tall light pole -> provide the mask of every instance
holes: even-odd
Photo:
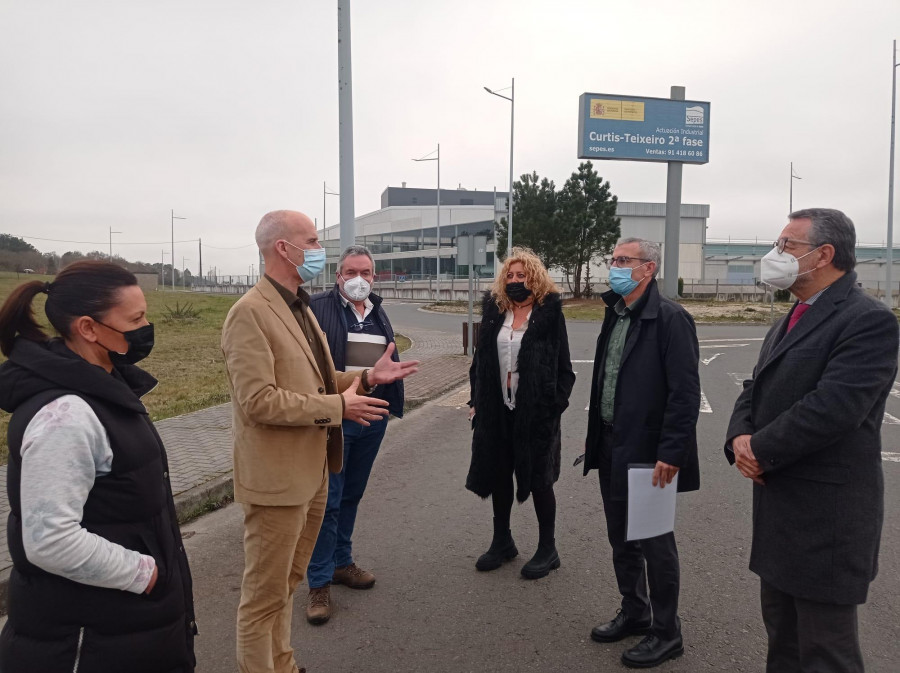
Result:
[[[351,47],[351,29],[350,0],[338,0],[338,57],[339,79],[339,154],[340,188],[340,238],[342,250],[356,243],[355,231],[353,149],[352,88]]]
[[[789,203],[789,213],[793,213],[792,198],[793,180],[801,180],[802,178],[794,174],[792,161],[790,164],[790,180]]]
[[[323,238],[322,244],[324,248],[325,229],[327,228],[326,209],[326,196],[331,195],[340,196],[340,193],[328,190],[326,182],[323,181]],[[327,274],[321,274],[322,290],[326,291]],[[343,235],[340,236],[343,243]],[[343,232],[343,225],[341,225],[341,229]],[[351,244],[351,245],[355,244],[355,240]],[[354,235],[355,237],[355,230]]]
[[[172,266],[171,285],[173,292],[175,289],[175,274],[174,259],[175,261],[174,252],[174,220],[177,219],[182,220],[186,220],[187,218],[174,215],[174,210],[171,210],[171,252]]]
[[[421,158],[412,160],[417,162],[428,161],[437,161],[437,180],[436,203],[436,235],[437,239],[436,260],[436,282],[435,286],[436,292],[436,300],[440,301],[440,271],[441,249],[440,224],[440,205],[441,201],[440,180],[440,145],[438,142],[435,157],[429,157],[435,152],[430,153]]]
[[[110,262],[112,259],[112,235],[115,234],[119,234],[123,232],[119,231],[113,231],[111,227],[109,229],[109,256]]]
[[[887,238],[886,261],[886,292],[885,299],[888,307],[893,309],[892,292],[893,237],[893,208],[894,174],[895,134],[896,88],[896,76],[897,68],[900,64],[897,60],[896,40],[894,40],[892,51],[892,97],[890,155],[888,211]]]
[[[327,228],[326,207],[326,195],[333,195],[340,196],[339,192],[330,191],[327,189],[327,185],[325,181],[323,181],[323,232]]]
[[[514,147],[514,78],[512,78],[511,88],[511,95],[508,97],[486,87],[483,88],[489,93],[504,99],[510,101],[511,105],[510,140],[510,158],[509,181],[508,210],[508,235],[507,256],[511,254],[513,237],[513,193],[514,171],[513,167]]]

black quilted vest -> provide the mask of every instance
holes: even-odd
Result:
[[[0,636],[0,672],[13,673],[20,671],[135,672],[185,672],[194,670],[193,638],[196,632],[190,573],[177,523],[168,474],[168,463],[163,444],[138,397],[156,384],[149,375],[135,367],[121,367],[111,375],[74,355],[58,341],[46,345],[18,340],[9,361],[0,367],[0,406],[14,413],[8,430],[9,452],[7,487],[11,510],[8,523],[8,544],[14,567],[9,582],[9,619]],[[111,473],[97,478],[84,505],[82,527],[113,542],[155,558],[160,576],[150,595],[95,587],[46,572],[28,562],[23,548],[20,504],[21,444],[25,428],[36,413],[50,401],[68,393],[77,395],[88,403],[107,432],[113,454]]]

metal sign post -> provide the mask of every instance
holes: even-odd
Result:
[[[457,264],[468,266],[468,292],[467,355],[474,356],[474,335],[473,312],[474,294],[473,290],[474,270],[475,265],[483,266],[487,265],[487,245],[488,237],[484,235],[475,235],[463,234],[457,237]]]

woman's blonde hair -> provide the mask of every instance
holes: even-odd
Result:
[[[512,302],[506,293],[506,276],[512,264],[518,262],[523,265],[526,278],[525,284],[532,292],[535,302],[540,305],[550,293],[559,293],[558,288],[549,275],[547,270],[534,252],[527,247],[513,247],[509,256],[505,259],[501,269],[496,278],[490,293],[502,314],[511,308]]]

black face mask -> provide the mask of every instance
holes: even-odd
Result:
[[[152,323],[130,331],[121,331],[97,320],[98,323],[123,335],[129,347],[125,353],[120,353],[107,348],[110,359],[113,365],[134,364],[147,357],[152,351],[154,344],[154,327]],[[106,347],[98,340],[101,346]]]
[[[516,303],[520,303],[524,301],[532,295],[532,291],[526,287],[523,282],[517,282],[513,283],[507,283],[506,288],[506,293],[509,298]]]

